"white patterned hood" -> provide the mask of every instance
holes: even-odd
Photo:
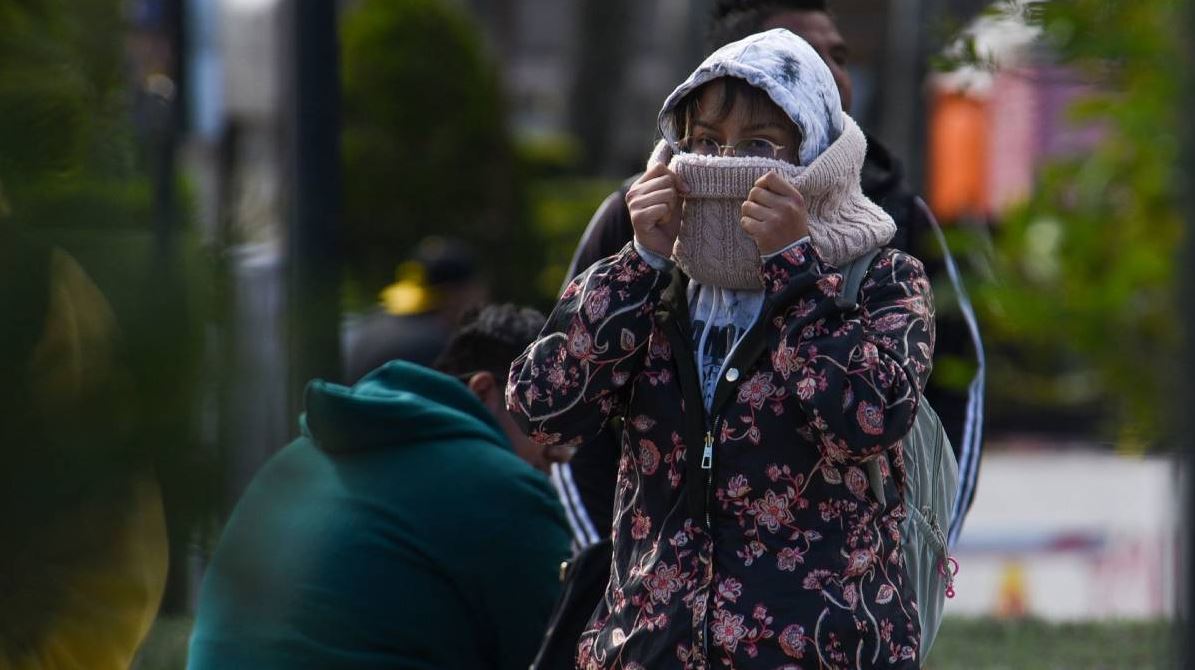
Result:
[[[845,128],[841,100],[831,72],[817,52],[804,40],[786,29],[778,28],[750,36],[722,47],[713,53],[681,84],[667,98],[658,116],[659,129],[664,140],[675,149],[681,130],[675,127],[672,112],[688,94],[708,82],[726,76],[739,78],[764,91],[787,115],[800,130],[802,138],[798,156],[800,165],[807,166],[840,136]]]

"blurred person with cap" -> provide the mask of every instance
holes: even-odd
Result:
[[[558,567],[568,554],[568,525],[546,477],[523,459],[536,459],[540,450],[518,430],[503,404],[504,379],[511,361],[540,331],[545,319],[537,311],[507,305],[486,307],[465,320],[432,370],[403,360],[386,363],[350,387],[317,380],[308,385],[300,437],[273,457],[258,473],[231,515],[204,577],[190,649],[189,669],[202,670],[441,668],[525,669],[531,661],[559,590]]]
[[[429,366],[443,350],[461,315],[485,301],[487,292],[480,280],[475,253],[462,241],[439,237],[429,237],[420,242],[412,258],[399,265],[395,282],[379,292],[380,304],[374,311],[346,323],[344,343],[345,378],[350,385],[389,360],[402,360]]]
[[[865,133],[867,145],[862,171],[862,189],[867,198],[882,207],[895,222],[896,233],[889,246],[915,254],[924,264],[932,282],[949,281],[954,285],[953,297],[940,306],[936,355],[974,363],[976,369],[965,393],[932,381],[925,393],[945,426],[960,467],[960,483],[949,541],[956,541],[975,494],[983,443],[984,407],[983,347],[971,304],[929,208],[908,186],[900,160],[872,135]],[[849,63],[849,46],[839,31],[827,0],[716,0],[706,38],[708,52],[762,30],[784,27],[804,39],[818,54],[831,72],[844,111],[850,111],[853,95]],[[598,542],[610,533],[620,447],[610,431],[598,435],[569,462],[552,466],[552,480],[573,521],[575,546],[582,548]],[[634,236],[626,196],[637,174],[604,200],[583,233],[566,276],[569,281],[599,261],[618,252]]]

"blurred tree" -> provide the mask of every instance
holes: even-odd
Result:
[[[120,0],[0,0],[0,181],[5,187],[12,222],[72,254],[115,313],[115,363],[130,376],[132,431],[111,449],[134,453],[137,466],[151,466],[161,484],[177,567],[196,528],[217,498],[208,461],[202,457],[197,427],[199,361],[201,350],[197,293],[210,276],[193,238],[180,238],[181,245],[155,244],[155,209],[168,203],[154,203],[150,172],[159,168],[147,146],[154,140],[152,119],[137,118],[132,101],[154,96],[149,105],[162,105],[161,96],[130,86],[127,70],[125,4]],[[78,463],[89,463],[101,450],[102,427],[96,426],[92,443],[79,445]],[[102,473],[91,469],[88,476],[119,475],[116,467]]]
[[[121,33],[120,3],[109,0],[84,0],[78,3],[7,0],[0,2],[0,52],[6,56],[0,64],[0,174],[11,201],[21,204],[14,211],[27,213],[26,219],[41,219],[35,213],[60,201],[63,189],[73,189],[86,173],[125,176],[132,173],[134,159],[128,126],[122,113],[126,111],[127,89],[123,88],[120,45],[112,37]]]
[[[534,281],[543,258],[534,231],[520,216],[524,201],[519,170],[506,125],[506,115],[497,73],[484,52],[481,36],[464,11],[454,3],[437,0],[365,0],[347,12],[341,24],[343,107],[342,153],[344,169],[345,273],[371,297],[394,278],[395,267],[425,235],[452,235],[475,245],[488,265],[496,297],[526,301],[535,295]]]
[[[1117,437],[1119,446],[1131,450],[1166,443],[1177,406],[1179,342],[1176,302],[1176,254],[1182,231],[1177,165],[1180,123],[1186,116],[1180,102],[1181,73],[1191,64],[1183,56],[1179,0],[1013,2],[1002,0],[991,11],[1018,12],[1043,29],[1045,42],[1059,63],[1097,84],[1070,110],[1074,123],[1098,126],[1102,138],[1089,152],[1052,163],[1040,171],[1030,200],[1003,217],[994,248],[993,278],[980,286],[981,303],[986,307],[986,333],[999,344],[1014,347],[1018,355],[993,364],[993,385],[1011,395],[1056,407],[1097,400],[1108,409],[1103,430]]]
[[[559,294],[574,252],[589,220],[605,198],[620,186],[618,181],[598,178],[562,177],[534,179],[530,185],[531,216],[542,242],[546,255],[545,262],[535,279],[539,308],[550,310]]]

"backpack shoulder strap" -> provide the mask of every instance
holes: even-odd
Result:
[[[851,261],[840,269],[844,276],[845,282],[843,289],[835,300],[837,306],[844,311],[856,311],[859,307],[859,294],[861,286],[874,260],[881,252],[881,248],[875,248]]]
[[[859,297],[861,286],[876,257],[881,253],[882,249],[875,248],[848,263],[840,269],[844,276],[845,282],[842,290],[835,300],[837,307],[845,312],[855,312],[859,307]],[[881,506],[886,506],[887,502],[883,487],[883,478],[878,460],[873,458],[866,461],[867,472],[871,490]]]

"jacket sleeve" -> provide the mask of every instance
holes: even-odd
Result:
[[[652,268],[629,243],[621,252],[596,264],[567,286],[538,339],[513,363],[506,391],[506,405],[520,426],[540,445],[581,445],[598,433],[619,404],[623,391],[643,369],[653,328],[653,315],[671,275]]]
[[[920,261],[905,253],[889,249],[877,256],[860,290],[859,308],[844,314],[834,302],[845,280],[837,269],[823,262],[810,244],[805,243],[768,260],[763,268],[769,294],[796,290],[797,295],[784,313],[784,337],[772,354],[774,367],[807,417],[801,433],[820,447],[826,457],[837,462],[864,458],[881,452],[902,438],[912,426],[921,395],[931,370],[934,341],[934,312],[932,291]]]

